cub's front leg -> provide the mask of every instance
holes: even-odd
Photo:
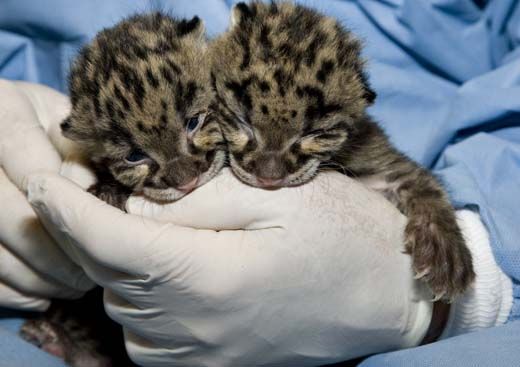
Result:
[[[467,289],[475,277],[471,255],[456,221],[455,212],[443,188],[432,174],[409,159],[391,146],[386,136],[375,123],[367,119],[366,123],[351,137],[337,162],[347,168],[354,176],[385,195],[409,219],[405,231],[405,248],[412,258],[413,267],[417,277],[426,282],[431,289],[436,299],[452,300]]]
[[[89,187],[87,191],[110,205],[125,211],[126,202],[132,193],[131,189],[123,185],[113,178],[113,177],[109,172],[102,168],[94,167],[98,181],[96,183]]]

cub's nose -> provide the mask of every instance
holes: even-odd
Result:
[[[190,192],[196,188],[198,183],[198,176],[197,176],[185,183],[176,187],[176,189],[182,192],[186,193]]]
[[[269,178],[257,177],[257,180],[260,187],[265,188],[278,188],[282,186],[283,180],[284,179],[278,178],[277,179]]]

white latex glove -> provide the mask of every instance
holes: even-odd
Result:
[[[398,211],[380,196],[347,177],[334,173],[322,174],[310,183],[301,187],[267,191],[245,186],[225,170],[220,176],[174,204],[159,206],[135,197],[128,202],[128,209],[136,215],[126,214],[95,198],[65,178],[50,174],[30,177],[29,199],[47,228],[65,244],[81,263],[90,277],[105,288],[105,307],[111,317],[124,326],[127,350],[134,361],[144,366],[309,366],[349,359],[358,356],[417,345],[425,334],[431,315],[430,303],[421,299],[414,280],[408,255],[402,254],[402,235],[406,220]]]
[[[59,121],[63,119],[69,110],[68,98],[46,87],[25,83],[15,83],[0,79],[0,284],[0,307],[35,310],[45,310],[49,304],[48,298],[54,297],[65,298],[76,298],[93,286],[80,267],[73,263],[42,227],[26,197],[27,176],[39,172],[59,172],[61,164],[60,156],[51,143],[44,129],[50,126],[57,126]]]

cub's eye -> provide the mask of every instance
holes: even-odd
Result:
[[[199,117],[197,116],[198,117],[193,117],[188,120],[187,127],[188,132],[195,130],[199,123]]]
[[[125,159],[128,163],[132,163],[133,164],[142,162],[150,159],[148,155],[145,153],[137,149],[134,149],[127,155]]]
[[[204,112],[200,114],[192,117],[187,120],[186,125],[186,131],[190,134],[196,131],[203,123],[205,119],[206,115]]]

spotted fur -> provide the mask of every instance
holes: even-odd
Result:
[[[205,183],[215,176],[223,165],[225,156],[222,134],[210,107],[215,97],[210,80],[210,65],[202,22],[196,17],[190,20],[176,20],[159,13],[135,16],[99,33],[92,42],[82,49],[71,70],[70,80],[71,114],[61,125],[63,134],[77,143],[91,162],[99,181],[88,190],[113,206],[124,209],[128,196],[135,192],[142,192],[150,198],[161,201],[178,199],[194,188]],[[101,295],[98,289],[94,295],[74,302],[53,302],[53,307],[39,318],[26,322],[21,331],[22,336],[46,351],[62,358],[73,367],[86,367],[133,366],[125,352],[121,330],[103,312]]]
[[[210,109],[214,96],[210,81],[209,62],[203,24],[197,17],[190,20],[176,20],[160,13],[135,16],[99,33],[91,43],[83,48],[71,71],[70,82],[70,92],[72,107],[71,116],[62,123],[63,134],[79,144],[98,170],[99,184],[90,190],[115,206],[123,207],[127,196],[132,192],[141,191],[150,198],[158,200],[175,200],[187,193],[186,184],[191,189],[208,181],[219,171],[225,161],[220,129]],[[192,118],[201,120],[192,132],[189,123]],[[137,162],[129,161],[131,157],[144,158]]]
[[[396,150],[380,128],[366,113],[366,109],[374,100],[376,95],[369,85],[361,55],[361,45],[354,35],[335,20],[308,8],[285,2],[266,3],[254,1],[249,4],[239,3],[233,9],[231,29],[213,42],[211,49],[213,86],[217,93],[217,110],[219,122],[228,145],[231,167],[237,176],[248,184],[263,187],[294,186],[310,181],[321,169],[333,168],[361,180],[384,193],[410,219],[406,229],[406,248],[412,255],[414,268],[418,275],[429,284],[435,296],[450,300],[465,290],[474,278],[471,257],[455,219],[454,211],[438,181],[427,171]]]

